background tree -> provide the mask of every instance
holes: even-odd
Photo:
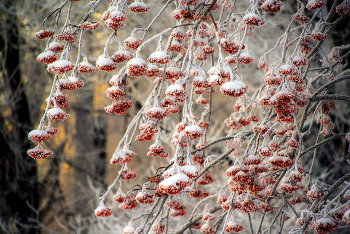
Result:
[[[33,228],[29,218],[35,218],[36,215],[31,207],[37,209],[39,204],[36,162],[28,158],[26,151],[31,147],[30,143],[27,138],[28,130],[32,128],[31,117],[29,109],[27,96],[24,89],[23,80],[20,68],[20,46],[21,42],[19,26],[19,22],[15,6],[20,1],[2,1],[0,13],[2,19],[0,28],[1,30],[0,45],[1,51],[1,99],[2,101],[0,114],[1,130],[0,137],[1,155],[0,170],[1,174],[0,185],[1,227],[2,231],[6,232],[8,231],[24,233],[38,233],[37,229]]]

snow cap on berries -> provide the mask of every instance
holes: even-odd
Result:
[[[130,76],[142,76],[146,74],[147,69],[147,65],[145,61],[141,58],[132,58],[127,64],[127,74]]]
[[[159,63],[164,64],[169,62],[170,58],[164,51],[158,51],[154,52],[149,56],[148,61],[151,63]]]
[[[244,229],[242,224],[238,223],[239,222],[233,221],[232,220],[228,222],[225,228],[225,231],[228,232],[239,232],[243,230]]]
[[[96,67],[100,70],[110,72],[116,69],[117,68],[117,64],[110,58],[105,55],[102,55],[98,57],[96,61]]]
[[[127,20],[127,18],[124,13],[118,10],[115,10],[109,13],[109,18],[115,23],[120,23],[118,22],[123,21]]]
[[[129,223],[123,230],[123,234],[134,234],[136,231],[135,227],[129,222]]]
[[[281,65],[278,70],[280,74],[288,74],[292,73],[295,68],[292,67],[292,66],[288,64],[283,64],[285,65]]]
[[[192,125],[190,126],[186,126],[184,130],[184,135],[188,137],[189,139],[193,140],[197,138],[202,136],[203,134],[203,132],[202,128],[197,125]]]
[[[145,3],[139,1],[135,1],[135,2],[129,5],[129,9],[134,12],[136,13],[139,12],[147,12],[150,8],[150,6],[145,4]]]
[[[131,162],[132,160],[136,155],[136,153],[130,150],[124,149],[119,152],[115,152],[112,157],[110,161],[111,164],[119,164],[121,165],[128,162]]]
[[[138,203],[145,204],[150,204],[154,202],[153,195],[147,192],[144,192],[142,191],[138,193],[135,198]]]
[[[314,10],[320,8],[322,8],[326,6],[326,4],[324,0],[309,0],[307,5],[306,6],[306,7],[309,11]]]
[[[179,194],[180,193],[182,188],[186,186],[190,183],[190,178],[186,175],[182,173],[178,173],[178,174],[168,177],[168,178],[163,180],[159,185],[160,189],[171,195]]]
[[[193,165],[183,165],[185,166],[180,166],[180,170],[182,174],[183,173],[187,175],[190,179],[192,179],[198,176],[199,172],[198,168]]]
[[[256,14],[251,12],[251,13],[246,14],[243,18],[242,20],[246,25],[259,26],[263,25],[265,22],[265,20],[261,17],[257,15]]]
[[[134,50],[138,50],[136,49],[141,45],[142,41],[141,39],[137,39],[136,37],[132,36],[129,37],[124,40],[124,43],[125,47],[130,48]]]
[[[81,73],[93,73],[97,70],[96,69],[93,65],[86,61],[84,61],[78,64],[78,72]]]
[[[223,84],[220,88],[221,93],[224,95],[235,97],[239,97],[244,94],[246,93],[248,87],[242,82],[237,80],[232,81],[234,82],[227,82]]]
[[[47,114],[49,119],[52,120],[59,119],[63,120],[67,119],[70,115],[63,111],[62,109],[58,108],[52,108],[48,110]]]
[[[254,57],[250,54],[246,52],[242,52],[244,53],[241,53],[237,59],[239,63],[243,64],[247,64],[251,63],[254,59]]]
[[[211,75],[208,79],[208,83],[210,86],[217,85],[222,85],[224,82],[220,76],[216,75]]]
[[[97,217],[108,217],[108,216],[112,215],[112,210],[108,208],[108,207],[103,204],[102,204],[96,208],[94,212]]]
[[[39,54],[36,59],[38,60],[36,61],[42,62],[48,64],[50,64],[56,61],[57,61],[58,57],[56,53],[52,51],[48,50],[50,51],[46,51]]]
[[[28,139],[29,139],[36,143],[42,141],[46,140],[51,138],[52,136],[44,130],[38,129],[30,131],[28,135]]]
[[[67,78],[69,79],[68,80],[74,84],[75,84],[77,88],[80,88],[84,86],[84,82],[83,80],[78,78],[79,77],[71,76]]]
[[[48,71],[59,75],[60,74],[62,74],[71,70],[74,68],[74,64],[67,60],[59,60],[57,61],[52,63],[48,65],[47,69]]]
[[[170,85],[166,90],[165,94],[168,96],[177,96],[182,95],[186,92],[185,91],[182,85],[181,85],[177,83]]]
[[[240,167],[236,165],[234,165],[230,167],[226,170],[225,174],[228,176],[233,176],[237,173],[241,171]]]
[[[60,43],[56,41],[54,41],[50,43],[48,47],[48,51],[49,49],[50,51],[59,53],[63,52],[65,45]]]
[[[54,31],[43,29],[38,32],[36,33],[35,34],[36,39],[43,39],[49,37],[51,37],[53,35]]]
[[[113,62],[120,63],[124,61],[132,59],[134,57],[130,52],[121,50],[119,50],[115,52],[111,58],[112,59],[115,61]]]
[[[125,92],[117,86],[113,86],[109,88],[106,91],[107,97],[111,99],[117,99],[123,96],[124,96]]]

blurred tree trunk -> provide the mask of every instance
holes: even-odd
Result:
[[[87,180],[89,176],[83,172],[92,172],[93,168],[91,159],[91,155],[94,149],[92,132],[93,128],[92,114],[89,110],[93,108],[93,96],[91,90],[86,90],[90,85],[85,82],[84,90],[78,90],[76,96],[76,102],[75,102],[78,107],[84,107],[75,110],[75,114],[76,118],[75,123],[76,133],[74,139],[75,145],[75,149],[74,160],[76,165],[83,169],[83,171],[76,171],[76,175],[77,189],[76,194],[77,198],[77,202],[75,205],[79,211],[83,216],[88,215],[91,211],[91,207],[88,206],[89,202],[89,197],[86,193],[86,189],[88,186]],[[84,210],[81,209],[84,207]]]
[[[93,94],[94,86],[91,81],[86,81],[83,89],[77,91],[76,99],[75,103],[78,108],[75,108],[76,124],[75,122],[76,133],[74,138],[75,148],[75,165],[79,166],[82,170],[76,171],[76,176],[78,189],[76,193],[77,197],[77,202],[76,207],[79,208],[79,213],[84,216],[89,216],[93,211],[96,204],[94,204],[92,199],[93,193],[88,194],[89,189],[85,189],[89,187],[88,176],[95,175],[91,178],[93,183],[97,179],[104,180],[106,172],[106,134],[104,120],[103,116],[94,116],[93,111],[93,102],[94,98]],[[93,186],[98,186],[99,184],[92,183],[95,185]],[[80,209],[84,206],[84,210]]]
[[[1,83],[1,100],[8,98],[7,106],[4,106],[6,102],[2,103],[0,113],[0,198],[0,216],[2,224],[6,225],[6,229],[15,233],[39,233],[40,231],[30,219],[36,219],[36,214],[30,207],[37,209],[39,203],[37,173],[37,166],[35,161],[27,155],[26,151],[32,147],[27,137],[28,132],[32,127],[31,123],[27,97],[24,91],[23,83],[19,67],[20,61],[20,37],[18,25],[19,23],[15,12],[12,7],[19,3],[18,1],[8,0],[3,0],[3,8],[0,9],[1,21],[0,28],[1,32],[0,41],[1,55],[0,53],[1,67],[0,71]]]
[[[94,124],[94,146],[98,151],[95,159],[95,163],[96,175],[99,179],[104,180],[106,175],[106,161],[107,157],[106,152],[106,142],[107,140],[105,119],[102,115],[98,115],[97,118],[97,123]]]

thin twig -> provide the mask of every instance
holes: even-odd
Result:
[[[248,218],[250,227],[251,234],[253,234],[254,233],[253,228],[252,221],[250,213],[247,213]]]

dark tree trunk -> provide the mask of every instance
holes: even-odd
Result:
[[[19,66],[20,62],[19,35],[18,23],[16,13],[11,9],[16,3],[16,1],[7,0],[2,2],[4,7],[0,10],[2,21],[0,26],[1,32],[0,42],[1,54],[1,65],[2,89],[5,98],[8,94],[12,103],[2,103],[2,106],[8,105],[8,113],[4,117],[4,111],[0,110],[0,176],[0,216],[3,222],[5,222],[8,229],[18,233],[39,233],[40,231],[30,219],[36,219],[36,215],[32,208],[37,209],[39,201],[37,182],[37,167],[36,162],[27,155],[26,151],[32,147],[27,137],[28,131],[31,127],[31,124],[27,98],[23,88]]]
[[[97,151],[95,168],[96,172],[96,176],[103,180],[105,179],[106,171],[106,157],[107,159],[106,152],[106,143],[107,139],[106,132],[105,119],[100,115],[98,116],[97,117],[97,123],[94,124],[94,146]]]

